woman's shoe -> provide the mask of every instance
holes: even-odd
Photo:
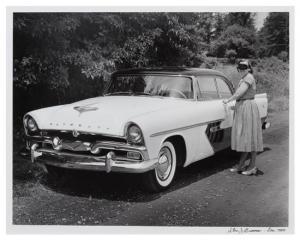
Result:
[[[245,166],[241,168],[237,167],[230,168],[230,172],[238,172],[239,173],[245,170],[246,168],[246,166]]]
[[[234,167],[232,168],[230,168],[230,172],[241,172],[243,170],[238,169],[240,168]]]
[[[231,172],[236,172],[241,173],[241,172],[246,170],[247,166],[244,166],[240,168],[237,166],[235,167],[233,167],[228,170]]]
[[[249,170],[241,172],[243,173],[241,174],[249,176],[251,175],[255,175],[256,174],[258,169],[256,168],[258,167],[255,167]]]

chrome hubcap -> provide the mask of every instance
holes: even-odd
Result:
[[[158,178],[161,180],[164,180],[168,178],[170,174],[172,166],[172,155],[168,147],[163,147],[160,152],[158,161],[158,165],[156,169]]]

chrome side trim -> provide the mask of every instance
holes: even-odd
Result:
[[[225,119],[216,119],[218,120],[209,121],[201,123],[199,123],[183,127],[181,127],[173,129],[168,130],[155,133],[150,135],[150,137],[154,137],[162,135],[168,134],[173,132],[186,130],[197,127],[210,124],[210,123],[219,122],[217,121],[222,121]]]

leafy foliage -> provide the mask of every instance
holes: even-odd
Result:
[[[267,91],[272,92],[271,98],[278,96],[284,96],[289,97],[289,68],[288,64],[273,56],[274,57],[266,58],[258,60],[255,68],[255,72],[256,72],[255,76],[258,82],[262,86],[258,85],[262,92],[263,91]]]
[[[235,50],[231,49],[227,49],[225,53],[225,58],[226,56],[229,60],[229,62],[234,64],[235,63],[236,55],[237,57],[237,52]]]
[[[113,70],[120,67],[152,66],[157,65],[194,65],[199,63],[195,59],[199,61],[198,53],[209,39],[202,27],[210,23],[209,17],[191,13],[85,13],[23,13],[14,15],[14,80],[17,86],[24,87],[32,84],[36,84],[43,80],[47,82],[51,88],[65,88],[69,86],[67,73],[70,66],[78,66],[83,74],[88,78],[102,77],[106,79],[109,73]],[[199,25],[202,21],[207,24]]]
[[[123,46],[114,53],[116,64],[119,67],[131,67],[152,66],[175,65],[181,65],[192,66],[199,63],[196,61],[199,60],[197,54],[205,43],[204,37],[200,35],[201,29],[196,25],[201,16],[197,14],[188,13],[149,13],[147,14],[137,14],[135,19],[143,18],[143,22],[136,20],[137,24],[142,23],[141,27],[132,30],[134,34],[128,37]],[[132,26],[132,23],[130,23],[128,27]]]
[[[221,33],[224,31],[225,27],[224,21],[226,14],[224,13],[214,13],[214,19],[213,17],[214,22],[213,35],[213,40],[216,40],[219,36],[220,38]]]
[[[278,55],[277,57],[281,60],[285,62],[289,61],[288,60],[288,52],[284,51],[281,51]]]
[[[259,55],[262,56],[274,56],[278,55],[281,51],[289,52],[289,12],[271,12],[267,17],[262,28],[259,33],[259,46],[260,44]]]
[[[229,12],[225,17],[223,25],[224,25],[224,29],[228,27],[236,24],[240,26],[254,30],[255,29],[254,25],[254,21],[255,13],[247,12]]]
[[[213,13],[76,13],[14,13],[14,67],[13,71],[14,91],[14,107],[15,115],[21,117],[26,111],[50,105],[66,103],[88,97],[101,95],[105,81],[109,78],[111,72],[117,69],[131,67],[175,65],[188,66],[199,66],[203,61],[202,51],[206,48],[210,38],[210,31],[206,30],[212,28],[210,21]]]
[[[288,13],[271,13],[266,20],[263,29],[257,34],[254,25],[254,14],[245,12],[230,13],[154,12],[146,13],[140,12],[122,13],[114,12],[112,13],[15,13],[13,19],[13,55],[14,117],[15,121],[20,122],[23,114],[30,110],[51,105],[67,103],[89,97],[98,96],[102,94],[104,86],[110,75],[116,69],[132,67],[171,66],[186,66],[199,67],[200,65],[212,68],[218,63],[215,57],[229,57],[234,63],[234,58],[249,58],[257,54],[261,57],[275,55],[284,60],[288,51]],[[205,56],[208,54],[215,58],[210,59]]]
[[[212,47],[212,51],[217,57],[221,57],[225,56],[226,50],[230,50],[230,49],[235,51],[238,58],[249,58],[255,56],[255,47],[254,47],[256,42],[255,33],[254,29],[251,29],[235,24],[231,26],[230,26],[224,31],[223,31],[221,35],[217,40],[213,42]]]

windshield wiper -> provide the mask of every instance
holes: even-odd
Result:
[[[125,95],[123,94],[130,95],[145,95],[150,96],[148,95],[152,96],[151,95],[150,93],[142,92],[135,92],[129,91],[131,92],[122,91],[118,91],[120,92],[114,92],[106,94],[105,95],[105,96],[114,95]]]
[[[114,92],[105,94],[105,96],[114,95],[121,95],[126,94],[127,95],[131,95],[134,93],[132,92],[120,91],[118,92]]]
[[[135,92],[132,94],[137,95],[143,95],[152,96],[152,94],[145,92]]]

